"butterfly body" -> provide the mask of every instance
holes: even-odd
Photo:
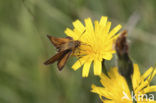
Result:
[[[59,51],[61,51],[69,49],[73,51],[75,50],[75,48],[79,47],[80,43],[78,40],[74,41],[72,40],[67,43],[61,45],[59,49]]]
[[[59,38],[51,36],[48,36],[48,37],[52,43],[56,48],[58,51],[58,52],[44,63],[45,65],[52,64],[57,61],[58,62],[57,65],[59,70],[62,70],[64,66],[68,59],[71,55],[81,44],[81,42],[77,40],[73,40],[71,37]]]

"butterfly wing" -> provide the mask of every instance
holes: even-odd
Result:
[[[59,49],[62,47],[60,46],[64,44],[67,43],[73,39],[70,37],[63,38],[59,38],[47,35],[47,36],[54,46],[58,49]]]
[[[65,51],[60,51],[62,52],[59,52],[49,59],[45,62],[43,63],[46,65],[51,64],[58,60],[62,57],[63,57],[63,56],[65,53]]]
[[[68,50],[64,55],[63,57],[59,59],[57,65],[59,70],[61,71],[66,63],[68,59],[72,53],[72,50]]]

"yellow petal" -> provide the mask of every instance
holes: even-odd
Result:
[[[106,25],[107,21],[108,18],[106,16],[102,16],[99,24],[103,27]]]
[[[149,85],[149,82],[148,81],[144,81],[142,82],[141,83],[141,84],[137,86],[137,89],[135,89],[136,94],[137,93],[142,92],[142,89]]]
[[[144,78],[142,79],[146,79],[146,81],[151,82],[151,81],[156,74],[156,69],[153,69],[151,66],[150,70],[151,68],[152,70],[149,76],[147,77],[149,78]]]
[[[139,68],[137,64],[134,64],[133,66],[134,70],[133,77],[132,75],[133,88],[136,89],[139,84],[140,78],[140,73]]]
[[[80,59],[76,61],[72,67],[74,71],[75,70],[76,71],[78,69],[84,64],[85,60],[85,58],[80,58]]]
[[[116,40],[119,36],[121,33],[119,33],[117,34],[110,39],[112,40]]]
[[[94,40],[95,38],[93,26],[92,22],[90,18],[86,19],[85,18],[86,31],[88,33],[87,38],[88,36],[89,40]]]
[[[111,22],[107,22],[106,27],[106,33],[108,33],[110,29],[111,25]]]
[[[91,19],[89,18],[84,20],[86,21],[85,22],[86,28],[89,32],[93,33],[94,32],[93,29],[94,31],[93,26]]]
[[[106,89],[102,87],[98,87],[94,85],[92,85],[91,88],[92,88],[91,92],[93,92],[103,96],[109,99],[112,99],[112,97],[111,93],[106,90],[104,90]]]
[[[96,21],[94,21],[95,29],[95,35],[98,34],[99,34],[100,29],[99,31],[100,27],[99,29],[99,23],[96,19]]]
[[[144,94],[152,92],[156,92],[156,86],[151,86],[149,87],[145,87],[147,88],[143,89],[143,92]]]
[[[119,31],[122,27],[121,25],[118,25],[112,30],[111,31],[109,34],[109,39],[111,37]]]
[[[145,79],[150,75],[153,70],[153,68],[151,66],[142,76],[143,79]]]
[[[67,36],[73,37],[74,35],[73,36],[74,32],[70,29],[68,28],[67,27],[65,31],[64,31]]]
[[[100,81],[104,88],[107,84],[109,85],[111,81],[105,74],[101,73],[100,78],[102,79]]]
[[[102,69],[101,61],[97,60],[94,60],[94,75],[101,75]]]
[[[78,36],[79,36],[84,32],[85,28],[83,24],[78,20],[77,20],[74,22],[73,23],[74,28],[78,30],[80,32]]]
[[[105,55],[104,53],[102,57],[107,60],[111,60],[113,55],[110,53],[105,53]]]
[[[91,62],[86,62],[83,67],[82,73],[82,77],[88,77],[89,72],[90,68]]]

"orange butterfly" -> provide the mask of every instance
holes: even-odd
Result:
[[[77,40],[73,40],[71,37],[59,38],[47,35],[47,36],[50,40],[54,46],[55,46],[58,51],[58,53],[57,53],[49,59],[44,63],[45,65],[52,64],[57,61],[57,65],[59,70],[61,71],[63,68],[65,64],[70,56],[81,44],[81,42]]]

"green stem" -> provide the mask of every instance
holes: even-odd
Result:
[[[107,71],[105,64],[105,60],[103,58],[102,65],[103,73],[108,77],[110,78]]]
[[[131,77],[128,78],[127,76],[126,80],[131,94],[133,91],[134,96],[135,95],[133,89],[132,81]],[[137,103],[138,102],[134,99],[133,98],[133,103]],[[131,96],[132,96],[133,95],[131,95]]]

